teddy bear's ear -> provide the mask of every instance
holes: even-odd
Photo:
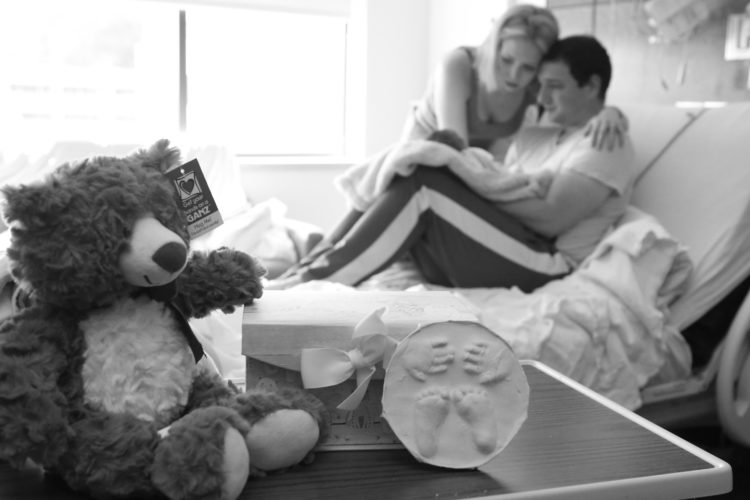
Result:
[[[46,224],[51,219],[55,219],[55,215],[59,213],[67,203],[70,195],[57,189],[52,185],[36,185],[6,186],[1,190],[4,197],[2,208],[3,215],[9,226],[18,221],[25,228]]]
[[[142,167],[155,169],[163,173],[175,166],[179,164],[181,155],[178,148],[171,146],[167,139],[161,139],[153,144],[149,149],[140,149],[133,154],[131,158],[138,162]]]

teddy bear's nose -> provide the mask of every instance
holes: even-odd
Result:
[[[185,263],[187,256],[187,251],[184,245],[182,245],[176,242],[170,242],[161,246],[152,256],[152,260],[162,268],[171,273],[179,271]]]

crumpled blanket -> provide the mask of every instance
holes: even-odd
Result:
[[[629,409],[641,407],[640,390],[649,384],[687,378],[690,374],[691,354],[689,347],[674,324],[669,322],[669,306],[685,289],[692,265],[685,248],[667,233],[657,220],[631,207],[617,228],[606,237],[575,272],[562,279],[554,281],[528,294],[516,289],[464,289],[456,291],[476,306],[480,321],[506,339],[520,358],[540,361]]]
[[[506,201],[544,195],[552,179],[552,172],[546,172],[535,175],[526,174],[517,168],[506,166],[494,160],[491,154],[483,149],[470,147],[460,151],[439,142],[421,139],[396,143],[362,162],[351,167],[335,180],[336,186],[344,195],[351,206],[360,211],[366,210],[380,194],[382,194],[396,175],[409,176],[419,165],[449,168],[473,190],[481,196],[492,201]]]
[[[419,282],[418,274],[408,266],[374,276],[366,282],[366,290],[393,289],[393,282],[408,290],[450,290],[470,304],[481,322],[508,341],[519,358],[540,361],[629,409],[637,409],[642,403],[640,392],[645,386],[686,378],[690,375],[691,355],[689,347],[670,318],[669,307],[683,292],[692,269],[692,263],[683,245],[670,236],[657,220],[631,206],[616,227],[604,238],[588,258],[571,274],[527,294],[516,288],[477,288],[449,289]],[[312,281],[298,286],[294,289],[345,290],[351,287],[326,281]]]

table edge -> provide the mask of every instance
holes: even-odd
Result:
[[[730,468],[712,468],[695,471],[681,472],[642,477],[546,488],[523,492],[495,494],[472,498],[484,500],[579,500],[583,498],[595,498],[601,500],[609,498],[637,498],[641,500],[656,500],[710,497],[731,492],[733,487]]]
[[[539,370],[614,411],[624,417],[643,427],[711,464],[716,468],[731,468],[728,463],[652,422],[619,404],[605,397],[571,378],[536,360],[521,360],[521,364],[531,366]]]

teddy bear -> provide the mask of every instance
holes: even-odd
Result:
[[[243,393],[224,381],[208,361],[187,320],[202,317],[214,311],[230,312],[261,297],[264,267],[248,254],[227,248],[191,253],[187,220],[174,184],[164,173],[180,164],[180,151],[165,139],[124,157],[94,157],[61,166],[43,180],[24,185],[2,187],[4,216],[12,232],[7,253],[11,275],[25,293],[24,306],[0,324],[0,459],[20,468],[33,464],[63,479],[72,489],[100,498],[236,499],[251,475],[286,469],[312,459],[312,451],[327,432],[328,416],[322,402],[301,389],[253,389]]]

